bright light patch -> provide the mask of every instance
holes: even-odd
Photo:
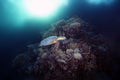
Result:
[[[57,12],[61,11],[60,12],[64,9],[62,8],[68,5],[68,0],[5,0],[5,6],[4,4],[5,12],[7,14],[5,14],[7,17],[7,21],[10,23],[12,23],[16,25],[22,24],[28,20],[28,22],[32,20],[34,21],[35,20],[42,20],[44,21],[45,19],[45,22],[48,21],[52,20],[54,17],[55,16],[60,13]]]
[[[15,6],[21,9],[17,9],[23,13],[26,13],[27,16],[32,17],[38,17],[36,18],[43,17],[48,17],[52,15],[57,12],[60,8],[61,7],[67,5],[68,5],[68,0],[8,0],[9,2],[15,5],[17,5]]]
[[[59,7],[65,5],[67,5],[67,0],[23,0],[23,5],[25,9],[30,16],[39,17],[47,17],[51,15],[56,12]]]
[[[109,4],[113,2],[115,0],[87,0],[89,3],[94,4]]]

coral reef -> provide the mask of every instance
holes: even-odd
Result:
[[[45,46],[40,46],[39,48],[39,44],[33,44],[28,46],[28,50],[25,54],[21,54],[19,55],[14,59],[13,66],[16,70],[20,70],[19,73],[23,73],[28,72],[25,74],[29,75],[28,74],[42,80],[81,80],[93,80],[96,78],[94,77],[98,71],[102,71],[106,72],[111,70],[107,68],[111,66],[107,66],[110,64],[105,64],[108,62],[109,48],[107,44],[105,39],[100,35],[93,33],[93,31],[89,27],[89,25],[88,25],[78,17],[73,17],[67,20],[62,19],[62,20],[55,22],[57,23],[52,24],[52,26],[43,36],[43,38],[46,38],[50,36],[65,36],[67,39],[61,41],[61,40],[56,44],[49,45]]]

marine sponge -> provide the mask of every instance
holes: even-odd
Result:
[[[82,59],[82,55],[79,53],[74,53],[74,55],[73,55],[75,59],[79,60]]]
[[[74,52],[74,50],[72,49],[67,49],[66,52],[66,54],[70,54]]]

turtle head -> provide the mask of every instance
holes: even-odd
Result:
[[[65,40],[67,38],[65,36],[61,36],[56,39],[58,40]]]

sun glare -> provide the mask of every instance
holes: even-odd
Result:
[[[54,12],[55,14],[55,10],[56,12],[59,7],[67,4],[67,0],[23,0],[23,5],[28,14],[30,14],[32,16],[40,17],[49,16],[53,14]]]

